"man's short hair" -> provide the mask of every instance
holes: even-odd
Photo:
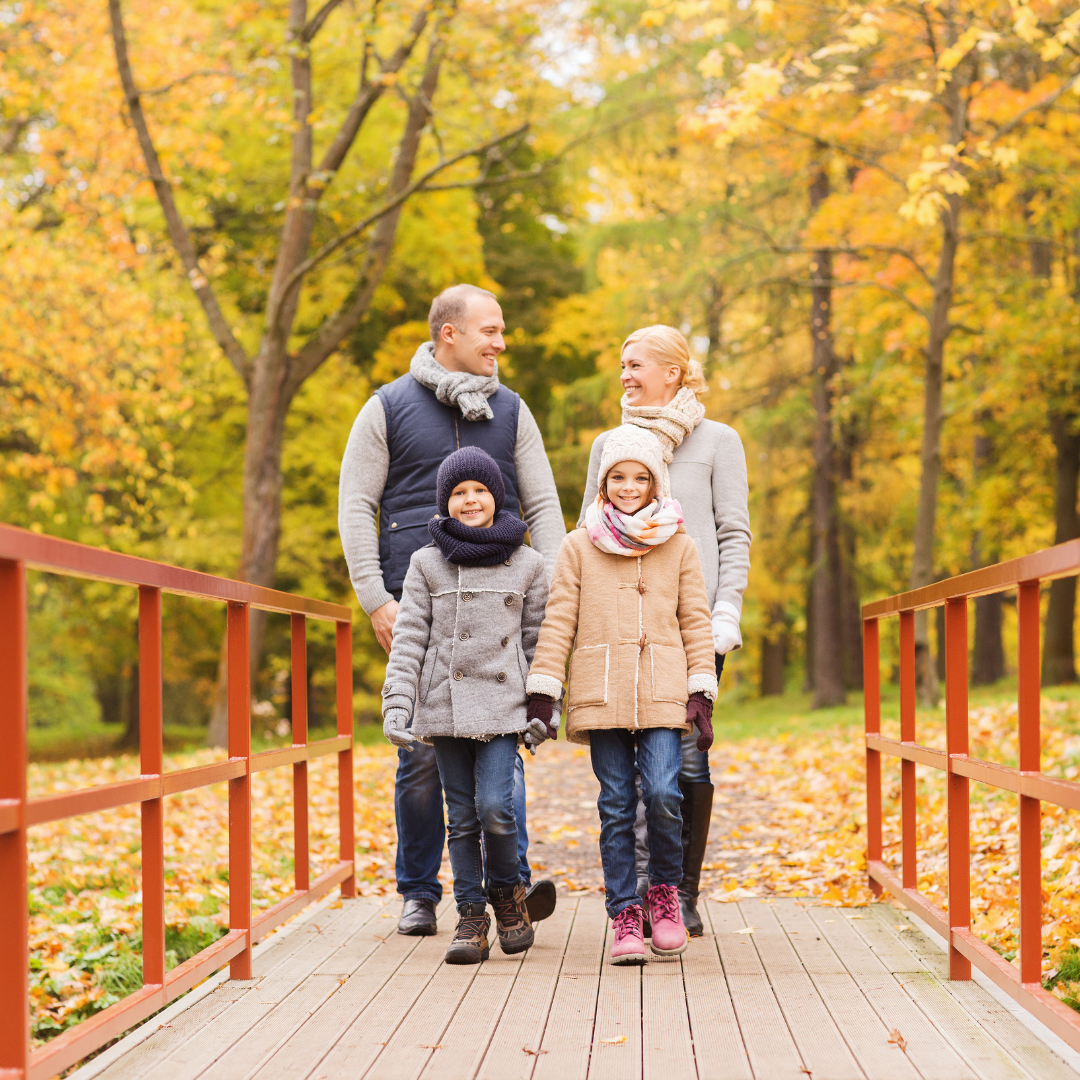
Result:
[[[460,329],[466,317],[470,300],[475,297],[484,296],[497,300],[496,295],[489,291],[470,284],[458,284],[445,289],[433,300],[430,308],[428,322],[432,340],[437,343],[443,326],[448,323]]]

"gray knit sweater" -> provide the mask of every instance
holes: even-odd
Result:
[[[748,580],[751,534],[748,509],[748,484],[744,450],[738,433],[728,425],[705,419],[675,448],[669,468],[672,496],[681,504],[686,530],[698,547],[710,608],[718,601],[726,601],[741,612],[743,594]],[[598,435],[592,446],[586,487],[579,525],[583,525],[585,509],[597,497],[599,464],[603,446],[610,432]]]
[[[354,423],[342,462],[339,489],[339,530],[351,580],[361,606],[368,615],[393,599],[384,584],[379,556],[377,516],[389,468],[385,415],[380,398],[374,394],[360,411]],[[514,458],[519,498],[531,545],[543,555],[549,581],[565,529],[554,479],[537,424],[523,399],[520,403]]]

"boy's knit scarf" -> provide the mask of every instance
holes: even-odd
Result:
[[[495,566],[508,560],[516,549],[522,545],[527,528],[526,523],[507,509],[498,512],[491,526],[484,528],[467,525],[451,517],[440,517],[428,522],[429,533],[447,561],[458,566],[475,567]]]
[[[487,401],[499,388],[497,361],[493,375],[485,376],[449,371],[434,359],[434,343],[425,341],[416,351],[410,365],[410,373],[415,380],[434,392],[439,401],[449,406],[460,408],[463,418],[471,421],[490,420],[494,415]]]
[[[663,459],[666,464],[671,462],[674,450],[683,440],[704,419],[705,411],[693,391],[683,386],[666,406],[630,406],[624,395],[621,401],[623,424],[630,424],[651,430],[660,442],[663,452]]]
[[[617,510],[613,504],[599,498],[586,509],[585,525],[590,541],[603,552],[631,557],[641,555],[669,539],[683,522],[680,504],[677,500],[665,497],[654,501],[632,515]]]

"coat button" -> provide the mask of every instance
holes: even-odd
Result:
[[[469,639],[470,635],[467,631],[464,631],[459,634],[459,638],[461,641],[465,641]]]
[[[453,677],[455,681],[462,681],[463,677],[463,673],[459,670],[455,671]]]
[[[508,607],[513,606],[514,602],[514,598],[511,596],[507,596],[504,601],[504,604]]]
[[[390,527],[393,529],[397,527],[397,523],[396,522],[392,522]]]
[[[496,677],[498,682],[503,683],[506,681],[506,676],[505,672],[499,672]]]
[[[462,592],[462,600],[466,602],[473,600],[473,593],[469,592]]]
[[[501,641],[501,645],[504,647],[508,645],[509,641],[509,637],[504,637]]]
[[[507,559],[504,563],[505,566],[509,566],[513,564],[511,559]]]

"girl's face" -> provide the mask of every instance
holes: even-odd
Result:
[[[495,513],[495,498],[486,487],[478,481],[467,480],[458,484],[453,490],[448,501],[448,509],[451,517],[473,527],[486,528],[492,526]]]
[[[646,351],[642,342],[633,342],[623,351],[621,361],[621,382],[629,405],[636,407],[660,407],[668,405],[680,389],[681,371],[678,365],[659,365]]]
[[[605,483],[605,496],[620,512],[632,514],[643,508],[652,499],[653,479],[651,473],[642,463],[635,461],[622,461],[613,466],[608,472]]]

